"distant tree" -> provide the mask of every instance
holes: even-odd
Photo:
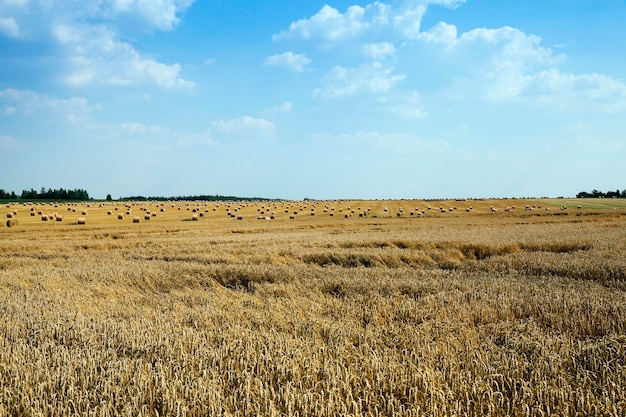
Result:
[[[10,199],[13,200],[17,200],[17,196],[13,190],[10,195]]]
[[[112,201],[112,197],[111,194],[107,194],[106,199],[106,201],[110,202]]]

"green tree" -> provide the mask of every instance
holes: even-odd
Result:
[[[112,197],[111,194],[107,194],[106,199],[106,201],[110,202],[112,201]]]

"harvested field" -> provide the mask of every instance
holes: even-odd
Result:
[[[4,210],[17,213],[19,224],[0,229],[0,415],[194,416],[221,415],[378,416],[626,415],[626,208],[620,200],[598,208],[592,200],[565,202],[557,200],[357,201],[230,203],[187,202],[73,205],[48,206],[14,205]],[[32,208],[43,213],[65,213],[61,223],[27,215]],[[133,216],[159,212],[148,221],[133,224]],[[117,207],[120,212],[133,212],[120,219],[106,214]],[[369,214],[343,217],[353,210]]]

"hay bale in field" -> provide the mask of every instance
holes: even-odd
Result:
[[[140,223],[140,217],[136,216],[134,216],[133,219],[133,223]]]
[[[6,215],[8,219],[12,219],[13,217],[13,213],[7,213],[7,215]]]
[[[8,220],[7,219],[6,226],[10,228],[11,227],[16,227],[18,225],[18,221],[15,219],[12,218]]]
[[[85,210],[83,210],[82,213],[83,216],[87,215],[87,211]]]
[[[85,225],[86,223],[86,219],[83,217],[79,217],[78,220],[78,224],[81,225]]]
[[[243,220],[243,216],[239,215],[238,217],[237,215],[237,220]]]
[[[107,211],[107,215],[112,215],[112,211],[108,210],[110,211]]]
[[[117,218],[119,219],[117,220],[122,220],[124,219],[124,215],[122,214],[118,214]]]
[[[62,222],[63,220],[63,216],[59,215],[57,215],[56,214],[55,219],[58,222]]]
[[[151,219],[151,215],[149,214],[145,214],[144,216],[144,220],[149,220]]]
[[[34,217],[36,215],[34,211],[31,211],[30,214],[31,217]]]
[[[198,221],[198,219],[199,219],[197,214],[193,214],[191,218],[192,221]]]
[[[47,215],[42,215],[41,220],[44,221],[48,221],[48,219],[49,219]]]

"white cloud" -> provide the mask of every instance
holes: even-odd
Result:
[[[395,102],[386,106],[387,110],[392,114],[404,119],[422,120],[428,115],[422,108],[421,103],[421,97],[417,91],[413,91],[407,96],[396,99]]]
[[[118,41],[112,32],[103,26],[79,26],[57,25],[53,28],[54,37],[67,51],[71,68],[70,73],[62,79],[66,84],[76,87],[97,84],[120,86],[152,84],[165,88],[174,89],[188,89],[194,87],[193,83],[180,77],[181,68],[179,64],[168,65],[143,57],[128,43]]]
[[[607,112],[613,112],[626,111],[626,83],[608,76],[600,74],[588,74],[578,75],[562,72],[557,69],[548,69],[526,77],[522,92],[525,97],[536,97],[541,101],[552,107],[563,108],[584,104],[588,105],[594,103]]]
[[[5,114],[8,108],[8,114],[22,113],[20,114],[51,114],[62,117],[69,121],[73,121],[84,118],[93,112],[94,106],[90,105],[85,97],[74,97],[63,99],[40,94],[31,91],[12,89],[0,90],[0,103],[5,102]]]
[[[213,122],[213,127],[220,132],[225,133],[244,133],[251,132],[260,134],[266,136],[270,136],[274,134],[275,126],[271,121],[261,118],[253,118],[249,116],[245,116],[240,118],[224,121],[226,120],[221,120]]]
[[[19,26],[13,17],[7,18],[0,18],[0,31],[6,35],[13,38],[19,38],[21,35]]]
[[[4,115],[11,115],[15,114],[16,110],[16,108],[12,106],[5,106],[1,113]]]
[[[345,96],[350,96],[362,92],[373,94],[380,94],[388,92],[395,85],[407,77],[403,74],[393,75],[393,67],[383,67],[381,63],[377,62],[361,64],[359,67],[349,68],[337,66],[328,73],[325,80],[325,86],[314,91],[314,96],[324,98],[339,98]]]
[[[318,12],[309,19],[302,19],[295,22],[291,23],[289,30],[273,36],[274,41],[285,39],[299,38],[306,39],[313,39],[318,38],[324,40],[337,41],[358,35],[367,29],[370,25],[370,22],[364,20],[366,9],[357,5],[349,7],[345,13],[341,13],[336,9],[328,5],[324,5]],[[380,7],[385,7],[382,3]]]
[[[312,62],[305,54],[295,54],[290,51],[282,54],[270,56],[265,59],[264,64],[266,66],[275,66],[284,67],[289,69],[294,72],[302,72],[305,66]]]
[[[418,38],[428,43],[440,44],[447,45],[454,45],[457,39],[457,30],[456,26],[448,24],[444,22],[441,22],[436,25],[427,31],[419,34]]]
[[[17,148],[17,142],[13,137],[4,135],[0,135],[0,149],[5,150],[12,150]]]
[[[185,135],[181,136],[177,144],[184,147],[199,146],[203,146],[214,147],[219,144],[213,139],[211,130],[209,129],[201,133],[192,135]]]
[[[486,54],[490,57],[488,64],[492,66],[493,71],[504,71],[508,70],[521,71],[532,69],[544,65],[556,64],[562,60],[562,56],[554,56],[551,49],[540,46],[541,38],[534,35],[529,35],[517,29],[505,26],[497,29],[478,28],[462,34],[455,43],[456,48],[471,49],[474,54]]]
[[[263,114],[280,113],[287,113],[291,112],[293,108],[293,104],[291,102],[287,101],[281,104],[281,105],[267,109],[262,112]]]
[[[104,15],[109,11],[115,15],[125,14],[138,15],[154,28],[161,30],[171,30],[179,23],[180,19],[179,15],[185,11],[193,4],[194,0],[115,0],[103,1],[97,1]]]
[[[157,135],[168,134],[172,132],[168,129],[157,125],[146,125],[142,123],[134,122],[129,122],[121,125],[123,130],[131,133],[144,134]]]
[[[423,17],[427,10],[427,3],[423,3],[414,7],[395,14],[393,18],[393,25],[394,29],[402,34],[405,38],[412,39],[416,38],[420,34],[421,22]]]
[[[27,5],[29,1],[30,0],[0,0],[0,5],[4,6],[13,7],[23,7]]]
[[[79,87],[96,84],[121,86],[140,85],[153,85],[170,89],[191,89],[195,84],[181,77],[182,67],[177,63],[167,64],[146,56],[136,49],[130,41],[121,39],[132,39],[154,30],[173,30],[195,0],[87,0],[78,2],[52,1],[1,0],[0,9],[9,8],[16,17],[0,18],[0,32],[13,37],[26,36],[31,40],[52,38],[65,54],[66,72],[61,81],[68,85]]]
[[[406,38],[414,39],[419,33],[422,19],[429,5],[434,4],[452,8],[464,3],[464,0],[405,0],[403,1],[395,1],[389,4],[380,1],[376,1],[363,7],[356,5],[348,7],[344,13],[328,5],[323,6],[316,14],[307,19],[302,19],[291,23],[289,29],[273,36],[274,41],[297,39],[312,40],[326,42],[340,42],[365,36],[367,34],[375,33],[380,34],[390,30],[401,34]]]
[[[364,56],[373,60],[378,61],[384,60],[388,57],[394,57],[396,52],[393,43],[387,42],[381,42],[379,43],[369,43],[365,44],[362,48]]]

